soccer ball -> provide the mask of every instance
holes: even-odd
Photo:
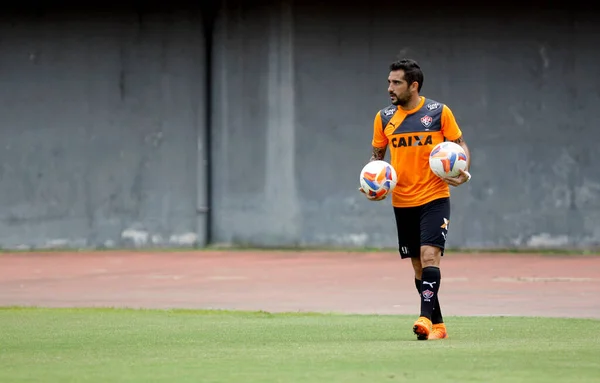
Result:
[[[393,190],[397,183],[397,174],[394,168],[388,163],[382,160],[377,160],[367,163],[360,172],[360,184],[362,189],[369,199],[373,199],[383,197]]]
[[[442,142],[434,147],[429,156],[429,165],[433,173],[442,178],[455,177],[460,174],[460,169],[465,170],[467,166],[467,157],[463,148],[459,145],[453,142]]]

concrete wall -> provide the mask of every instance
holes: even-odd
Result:
[[[418,59],[425,71],[423,94],[448,104],[453,110],[472,149],[474,179],[469,185],[453,190],[453,211],[448,245],[455,247],[590,247],[600,244],[600,169],[594,164],[592,152],[600,138],[597,109],[600,88],[597,14],[523,7],[488,10],[444,8],[432,3],[429,9],[373,2],[352,8],[340,3],[294,5],[293,10],[281,5],[278,11],[231,4],[218,18],[215,99],[213,190],[215,194],[213,230],[215,241],[275,245],[282,244],[396,247],[393,215],[388,203],[369,203],[357,191],[358,173],[370,155],[371,123],[376,112],[387,104],[387,67],[392,60],[406,56]]]
[[[181,11],[157,13],[120,10],[110,13],[48,11],[3,14],[0,18],[0,161],[0,246],[7,248],[32,247],[63,247],[151,245],[186,245],[202,240],[204,228],[197,221],[196,209],[198,196],[197,173],[204,170],[198,167],[198,131],[205,130],[204,39],[201,18],[198,13]]]
[[[445,8],[433,3],[413,9],[407,4],[372,1],[353,8],[343,2],[250,2],[224,0],[205,41],[206,3],[203,9],[142,11],[123,8],[109,12],[71,11],[5,13],[0,19],[0,143],[0,247],[203,245],[207,242],[264,245],[319,245],[396,247],[395,228],[389,202],[371,203],[358,194],[358,173],[369,157],[372,123],[375,113],[387,104],[387,67],[392,60],[406,56],[418,59],[425,71],[423,94],[450,105],[473,152],[473,182],[453,191],[453,211],[448,245],[455,247],[593,247],[600,243],[600,174],[592,152],[600,138],[597,110],[600,87],[597,14],[535,8],[488,10]]]

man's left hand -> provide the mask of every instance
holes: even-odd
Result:
[[[469,181],[471,177],[469,173],[468,172],[461,169],[460,168],[460,173],[458,176],[454,177],[443,178],[444,181],[448,184],[452,186],[456,187],[460,185]]]

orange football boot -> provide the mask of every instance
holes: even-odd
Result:
[[[428,337],[428,340],[432,340],[443,339],[448,338],[448,334],[444,323],[440,323],[438,324],[433,324],[432,326],[432,330]]]
[[[420,340],[427,340],[429,336],[432,331],[432,324],[431,320],[425,317],[419,317],[417,321],[415,323],[413,327],[413,332],[417,335],[417,339]]]

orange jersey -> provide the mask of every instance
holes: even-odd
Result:
[[[373,147],[383,148],[387,147],[390,153],[390,163],[396,171],[398,176],[398,182],[392,194],[392,205],[396,207],[410,207],[419,206],[438,198],[450,196],[449,186],[431,171],[429,165],[429,155],[434,146],[446,140],[454,141],[463,135],[450,108],[439,102],[421,97],[421,102],[412,110],[406,111],[394,105],[389,106],[381,110],[375,117],[372,143]]]

